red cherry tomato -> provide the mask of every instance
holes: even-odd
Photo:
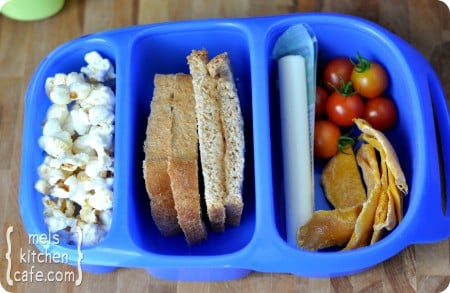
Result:
[[[318,120],[315,122],[314,137],[314,155],[318,158],[326,159],[331,157],[337,153],[339,149],[338,148],[339,139],[341,135],[341,132],[338,126],[331,122],[327,120]]]
[[[371,124],[371,126],[381,131],[388,129],[394,125],[397,119],[397,109],[394,103],[391,99],[384,97],[377,97],[368,100],[365,104],[365,110],[363,116],[363,118]]]
[[[316,86],[316,92],[315,111],[315,119],[323,118],[326,114],[326,103],[327,101],[329,96],[327,92],[324,88],[320,86]]]
[[[383,66],[376,62],[370,61],[362,57],[358,53],[357,57],[359,62],[355,66],[351,74],[351,81],[355,90],[362,96],[368,98],[372,98],[377,97],[383,94],[387,87],[388,83],[388,76],[386,71]]]
[[[335,88],[340,88],[342,81],[346,84],[350,81],[351,76],[354,66],[349,59],[345,58],[334,58],[328,62],[325,66],[323,73],[323,79],[324,85],[329,92],[331,93],[335,91]]]
[[[329,96],[326,107],[326,111],[329,119],[336,124],[344,127],[353,125],[353,119],[362,117],[364,110],[364,104],[361,96],[355,93],[347,95],[337,92],[335,92]]]

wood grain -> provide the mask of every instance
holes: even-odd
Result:
[[[270,1],[248,0],[165,0],[161,1],[143,0],[67,0],[64,9],[54,17],[37,22],[19,22],[0,16],[0,140],[0,223],[2,228],[0,238],[0,282],[7,290],[15,292],[125,292],[242,292],[440,292],[446,288],[450,280],[450,241],[446,240],[438,243],[411,246],[392,258],[366,271],[348,277],[309,279],[290,275],[253,272],[245,278],[236,281],[209,283],[172,282],[156,279],[141,269],[120,269],[107,274],[94,274],[84,273],[82,285],[76,287],[73,282],[17,282],[10,288],[6,282],[6,231],[9,226],[15,227],[12,235],[13,253],[19,253],[20,248],[30,247],[27,235],[22,226],[17,198],[20,172],[20,151],[23,143],[21,135],[23,123],[23,98],[32,73],[42,59],[56,46],[81,35],[103,30],[131,25],[187,19],[252,16],[311,11],[331,11],[360,16],[380,24],[410,42],[430,61],[442,82],[447,97],[450,97],[450,12],[444,4],[436,0],[316,0],[282,0]],[[71,266],[52,264],[41,264],[38,268],[43,271],[75,271]],[[32,264],[14,262],[13,270],[29,270]]]

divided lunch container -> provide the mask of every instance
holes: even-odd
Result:
[[[20,191],[20,208],[25,228],[29,234],[47,233],[40,194],[33,188],[37,178],[37,168],[45,156],[37,144],[42,132],[41,123],[50,104],[44,89],[45,79],[58,73],[77,71],[84,65],[84,54],[94,50],[113,61],[116,71],[115,171],[112,226],[105,239],[94,246],[81,249],[83,256],[80,267],[89,272],[108,272],[120,267],[144,268],[153,276],[167,280],[208,281],[230,280],[242,277],[253,271],[293,274],[308,277],[330,277],[351,274],[367,269],[397,254],[408,245],[442,240],[450,236],[449,202],[447,198],[450,179],[450,119],[443,91],[436,75],[427,61],[405,41],[379,26],[363,19],[344,15],[323,13],[309,13],[249,18],[197,20],[143,25],[111,30],[83,36],[64,44],[49,54],[38,67],[32,79],[26,96]],[[300,23],[307,23],[317,36],[320,62],[338,56],[354,57],[357,53],[383,64],[389,74],[390,82],[388,92],[398,107],[399,113],[397,125],[386,133],[396,150],[410,190],[404,201],[404,219],[393,231],[374,245],[344,252],[336,250],[312,252],[288,245],[286,241],[279,104],[276,61],[271,58],[272,49],[279,36],[291,26]],[[143,145],[153,89],[154,73],[189,73],[186,57],[193,49],[208,49],[211,58],[224,51],[228,52],[235,74],[245,125],[246,151],[245,177],[243,190],[244,208],[241,225],[237,227],[227,226],[224,233],[209,232],[207,241],[191,247],[187,245],[183,235],[165,239],[158,230],[151,217],[149,201],[142,174]],[[52,253],[67,254],[71,265],[77,265],[78,255],[77,247],[62,243],[45,247],[38,244],[39,249]],[[315,209],[330,209],[319,183],[321,165],[317,163],[315,167]]]

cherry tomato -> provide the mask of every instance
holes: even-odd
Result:
[[[316,86],[316,92],[315,111],[315,119],[323,118],[326,114],[326,103],[327,101],[329,96],[327,92],[324,88],[320,86]]]
[[[362,99],[360,95],[353,93],[346,95],[339,92],[335,92],[329,96],[326,107],[326,111],[329,119],[336,124],[344,127],[353,125],[352,119],[362,117],[364,110],[364,104]]]
[[[358,62],[355,66],[351,74],[351,81],[355,90],[362,96],[368,98],[372,98],[377,97],[383,94],[387,87],[388,83],[388,76],[386,71],[383,66],[376,62],[370,61],[362,57],[358,54],[357,56]]]
[[[327,120],[318,120],[315,122],[314,137],[314,155],[319,158],[325,159],[331,157],[337,153],[339,149],[338,148],[339,139],[341,135],[341,132],[338,126],[331,122]]]
[[[397,109],[394,103],[391,99],[384,97],[377,97],[368,100],[365,104],[365,110],[363,116],[364,119],[370,123],[372,127],[382,131],[388,129],[394,125],[397,119]]]
[[[335,91],[335,88],[340,88],[342,80],[346,85],[350,80],[351,76],[354,66],[350,60],[346,58],[342,58],[338,57],[331,60],[326,64],[323,73],[323,79],[324,85],[329,92],[331,93]]]

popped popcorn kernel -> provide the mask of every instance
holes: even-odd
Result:
[[[70,103],[71,101],[70,92],[69,88],[65,85],[61,84],[62,85],[55,85],[49,96],[51,100],[54,104],[65,105]]]
[[[78,81],[73,83],[69,86],[70,94],[73,100],[82,100],[88,97],[90,94],[92,90],[92,85],[83,80],[84,81]]]
[[[89,53],[85,55],[85,61],[87,62],[87,66],[81,68],[81,72],[87,75],[88,79],[95,82],[103,82],[109,79],[115,78],[114,68],[111,62],[107,59],[102,58],[98,53],[94,51]]]
[[[52,104],[48,109],[46,114],[47,118],[47,121],[51,119],[55,119],[60,123],[58,124],[63,125],[69,115],[69,112],[66,105]]]

